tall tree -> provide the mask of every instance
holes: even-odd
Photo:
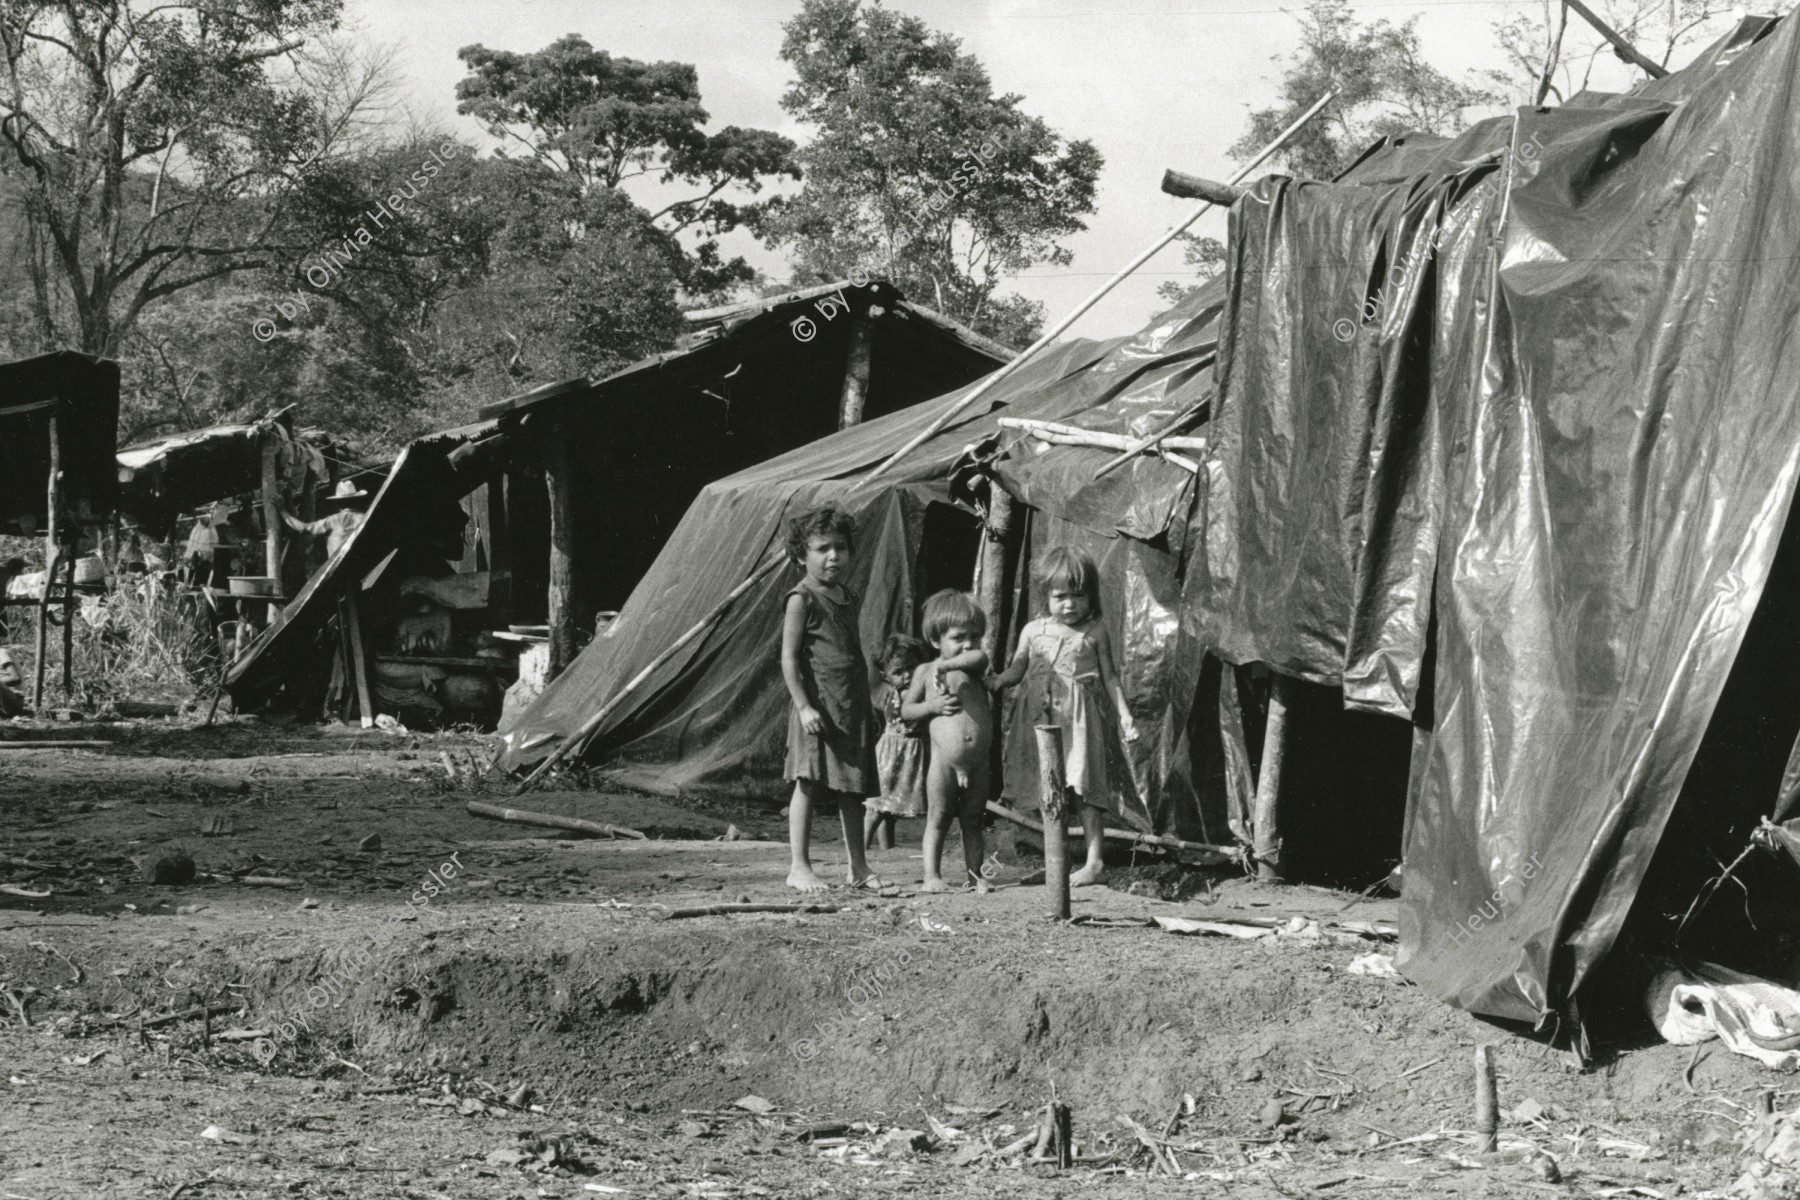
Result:
[[[1454,80],[1423,59],[1414,17],[1396,26],[1382,19],[1366,25],[1357,22],[1349,0],[1310,0],[1300,16],[1301,43],[1281,79],[1279,104],[1253,111],[1245,133],[1229,150],[1239,160],[1250,158],[1329,90],[1339,93],[1318,117],[1297,132],[1276,158],[1291,173],[1317,179],[1330,179],[1346,168],[1369,145],[1383,136],[1406,133],[1451,134],[1467,124],[1467,110],[1493,105],[1499,98],[1483,87]]]
[[[798,279],[809,283],[848,276],[856,268],[882,271],[907,293],[1002,341],[1023,345],[1042,323],[1041,306],[999,291],[1007,278],[1036,265],[1067,266],[1073,259],[1061,240],[1087,228],[1080,218],[1092,213],[1102,157],[1089,140],[1070,141],[1021,108],[1022,96],[995,93],[986,69],[952,37],[930,29],[919,19],[856,0],[804,0],[801,12],[786,25],[782,56],[795,71],[795,81],[783,99],[784,109],[817,131],[798,156],[806,179],[799,194],[785,200],[765,225],[769,242],[791,249]]]
[[[352,78],[335,71],[332,58],[307,57],[338,22],[341,0],[7,0],[0,4],[0,167],[26,217],[21,244],[37,341],[113,355],[146,308],[189,288],[267,264],[298,172],[337,151],[379,89],[378,72]]]
[[[743,258],[721,259],[717,237],[741,227],[757,228],[769,202],[730,198],[736,193],[758,194],[766,183],[783,177],[798,178],[793,141],[773,132],[730,126],[708,134],[695,67],[675,62],[646,63],[600,51],[573,33],[537,52],[517,53],[472,44],[458,52],[470,73],[457,85],[458,111],[478,118],[493,137],[529,158],[574,176],[588,193],[615,192],[637,179],[698,189],[648,215],[664,233],[694,235],[700,239],[681,263],[684,286],[695,295],[711,295],[755,278]]]

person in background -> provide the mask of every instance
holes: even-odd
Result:
[[[353,481],[347,479],[339,482],[332,495],[324,501],[335,509],[324,517],[314,521],[302,521],[283,510],[282,517],[287,526],[297,532],[327,537],[327,557],[333,557],[350,539],[366,518],[365,508],[369,493],[356,487]]]
[[[23,572],[27,564],[23,557],[14,556],[0,562],[0,598],[4,598],[13,579]],[[0,606],[0,641],[5,641],[9,632],[9,607]]]
[[[23,681],[19,669],[8,651],[0,647],[0,718],[8,718],[24,714],[26,707],[22,693]]]

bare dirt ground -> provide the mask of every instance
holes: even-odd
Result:
[[[782,823],[774,811],[696,806],[593,791],[545,791],[513,804],[641,829],[648,840],[584,840],[468,816],[465,801],[508,802],[502,786],[469,778],[489,751],[482,741],[233,720],[207,731],[151,721],[92,727],[0,725],[0,739],[71,737],[109,741],[106,750],[0,748],[0,931],[0,1197],[123,1196],[193,1197],[976,1196],[1670,1196],[1726,1186],[1740,1171],[1734,1138],[1765,1092],[1790,1108],[1782,1078],[1715,1048],[1619,1047],[1593,1067],[1455,1012],[1397,981],[1349,973],[1352,959],[1394,947],[1343,929],[1393,921],[1391,901],[1118,864],[1106,886],[1077,891],[1077,926],[1045,922],[1043,888],[1009,885],[990,895],[918,896],[917,823],[874,863],[896,886],[881,896],[839,889],[822,898],[834,911],[666,919],[666,909],[728,901],[787,902]],[[1478,1154],[1472,1133],[1471,1050],[1497,1042],[1503,1122],[1499,1154]],[[1060,1172],[1016,1149],[1053,1093],[1071,1106],[1078,1163]],[[1301,923],[1254,940],[1171,934],[1145,922],[1153,916]],[[143,866],[181,849],[198,869],[192,884],[144,883]],[[821,824],[815,861],[842,871],[834,827]],[[1168,900],[1122,890],[1132,880],[1162,879]],[[733,823],[749,840],[715,841]]]

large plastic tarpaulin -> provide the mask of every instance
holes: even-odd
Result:
[[[1140,335],[1103,342],[1079,341],[1057,346],[996,387],[958,419],[869,487],[857,486],[871,469],[955,403],[963,392],[861,424],[707,486],[612,625],[504,733],[503,767],[515,769],[539,760],[708,612],[783,541],[786,521],[816,503],[839,503],[856,517],[860,529],[851,582],[863,596],[864,647],[878,647],[888,632],[909,629],[915,618],[925,508],[952,501],[951,474],[972,447],[1000,437],[999,415],[1069,422],[1130,396],[1143,399],[1143,413],[1167,416],[1202,397],[1196,364],[1211,348],[1218,301],[1210,295],[1181,304]],[[787,699],[778,664],[780,597],[798,577],[786,567],[764,580],[728,609],[713,626],[619,705],[580,750],[615,772],[621,781],[660,793],[691,792],[772,798],[779,794]],[[1174,706],[1160,676],[1128,679],[1131,700],[1146,732],[1135,751],[1150,763],[1186,714],[1187,696]],[[1144,534],[1160,535],[1184,518],[1191,485],[1175,467],[1154,461],[1131,468],[1139,479],[1158,479],[1161,499],[1127,522]],[[1142,797],[1151,811],[1165,810],[1158,783],[1146,782]]]
[[[1585,96],[1559,110],[1526,109],[1451,141],[1390,148],[1333,185],[1268,180],[1233,210],[1232,242],[1198,598],[1224,655],[1344,688],[1346,704],[1419,722],[1405,838],[1402,969],[1435,994],[1476,1013],[1539,1022],[1579,1014],[1579,997],[1629,914],[1768,576],[1800,465],[1792,252],[1800,226],[1799,27],[1750,22],[1686,71],[1622,97]]]

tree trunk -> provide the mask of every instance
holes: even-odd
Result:
[[[840,429],[846,429],[858,424],[863,420],[870,375],[874,321],[883,311],[879,306],[871,305],[865,313],[859,314],[853,319],[840,410]]]
[[[572,661],[576,654],[578,634],[574,600],[574,537],[570,472],[566,428],[559,422],[552,426],[542,444],[546,484],[550,503],[550,552],[547,609],[550,644],[549,679],[555,679]]]

